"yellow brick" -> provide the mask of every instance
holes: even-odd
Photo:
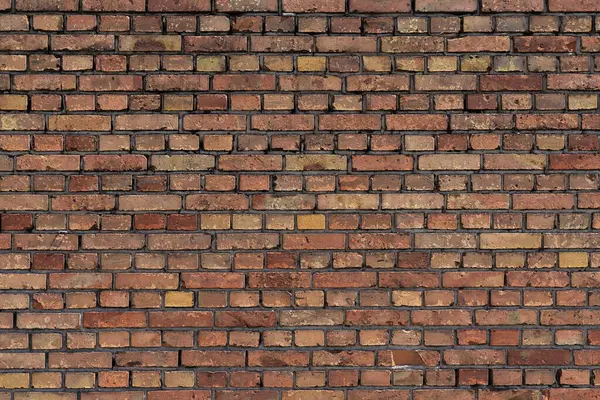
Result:
[[[161,387],[161,381],[160,372],[156,371],[134,371],[132,375],[132,387]]]
[[[261,229],[262,219],[260,215],[247,215],[233,214],[233,221],[232,228],[239,230],[256,230]]]
[[[62,346],[62,336],[57,333],[41,333],[37,334],[32,334],[31,340],[32,342],[32,349],[38,350],[43,349],[41,350],[60,349]]]
[[[194,97],[185,95],[164,95],[164,109],[167,111],[178,111],[193,110],[194,104]]]
[[[405,150],[410,151],[429,151],[434,150],[435,146],[435,140],[433,136],[425,135],[406,135],[405,138]]]
[[[584,252],[560,252],[559,255],[559,268],[584,268],[588,266],[588,254]]]
[[[80,389],[85,388],[93,388],[95,385],[95,374],[90,372],[91,373],[67,373],[65,377],[65,388],[76,388]]]
[[[294,215],[289,215],[273,214],[266,216],[266,229],[281,230],[294,230]]]
[[[518,56],[502,56],[495,60],[494,70],[498,72],[515,72],[524,70],[524,57]],[[466,56],[464,60],[468,60],[470,58],[477,57],[479,56]]]
[[[19,388],[29,388],[29,373],[2,373],[0,376],[0,388],[14,389]]]
[[[391,59],[386,56],[363,56],[363,65],[364,71],[377,72],[386,72],[391,70]]]
[[[542,238],[541,234],[517,233],[482,233],[480,236],[480,243],[481,249],[536,249],[541,248],[541,242]]]
[[[424,57],[410,57],[400,56],[395,58],[396,70],[401,71],[424,71]]]
[[[202,72],[219,71],[225,71],[225,58],[221,56],[198,56],[197,61],[197,70]]]
[[[192,292],[177,292],[173,291],[171,292],[167,292],[165,296],[165,307],[192,307],[194,304],[194,297]]]
[[[397,26],[398,32],[403,33],[427,33],[427,19],[422,17],[400,17],[397,21]]]
[[[489,70],[491,66],[491,58],[488,56],[484,56],[471,55],[461,58],[461,71],[480,72],[484,72]]]
[[[32,373],[31,380],[31,386],[34,388],[61,388],[61,372],[36,372]]]
[[[26,95],[0,95],[0,110],[18,110],[20,111],[27,110],[28,99]]]
[[[324,71],[326,68],[326,57],[305,56],[301,56],[297,58],[297,63],[298,71],[306,72],[311,71]]]
[[[263,63],[266,70],[271,71],[293,71],[293,58],[290,56],[265,56],[263,59]]]
[[[259,60],[258,56],[248,55],[241,55],[239,56],[230,56],[229,67],[231,71],[257,71],[260,69]]]
[[[575,95],[568,95],[568,106],[570,110],[579,110],[596,109],[598,106],[597,94],[579,94]]]
[[[202,214],[201,219],[200,226],[201,224],[201,229],[216,230],[230,229],[230,216],[226,214]]]
[[[440,72],[457,71],[457,57],[453,56],[434,56],[429,58],[428,63],[428,70],[432,72]]]
[[[422,306],[422,299],[421,292],[415,291],[392,291],[392,302],[394,306]]]
[[[165,373],[165,378],[164,382],[166,387],[194,387],[194,372],[174,371],[170,371]]]
[[[297,221],[298,229],[303,230],[318,230],[325,229],[325,216],[322,214],[310,214],[308,215],[297,215]]]

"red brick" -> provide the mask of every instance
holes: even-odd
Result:
[[[186,115],[183,120],[183,126],[184,130],[194,130],[205,131],[220,130],[227,131],[231,130],[238,131],[244,130],[246,126],[246,117],[241,115],[226,115],[213,114],[209,115]]]
[[[483,0],[482,5],[482,10],[486,12],[538,12],[544,10],[544,0]]]
[[[234,51],[247,51],[247,38],[240,36],[184,36],[184,50],[187,52],[211,52]]]
[[[514,40],[514,47],[517,52],[528,53],[545,52],[543,53],[553,52],[564,53],[576,51],[576,37],[568,36],[540,36],[536,37],[532,36],[522,37],[516,37]]]
[[[147,161],[145,156],[139,155],[86,155],[83,159],[84,170],[89,171],[139,171],[147,169]]]
[[[114,50],[114,45],[115,39],[113,35],[54,35],[51,40],[51,49],[59,51],[99,51],[97,52]]]
[[[179,2],[175,4],[165,0],[148,0],[148,11],[153,12],[193,12],[210,11],[211,7],[211,3],[210,0],[191,1],[189,0]]]
[[[111,12],[134,11],[144,11],[145,5],[144,0],[133,0],[124,4],[118,1],[112,0],[84,0],[82,4],[82,11],[94,11]]]
[[[549,0],[548,3],[549,10],[553,12],[595,12],[600,11],[600,5],[595,2],[596,1],[590,0]]]
[[[331,0],[319,1],[311,0],[307,1],[301,0],[283,0],[283,12],[308,12],[312,13],[317,12],[330,13],[341,12],[345,12],[345,0]]]
[[[0,374],[0,399],[116,400],[234,399],[267,400],[422,400],[595,399],[599,336],[599,255],[598,139],[597,92],[600,86],[595,2],[587,0],[281,0],[127,0],[0,0],[0,111],[0,270],[0,350],[0,365],[10,373]]]
[[[479,41],[473,41],[470,37],[457,38],[448,40],[448,52],[455,53],[489,52],[499,52],[503,53],[509,51],[511,46],[510,38],[506,36],[489,36]]]
[[[277,1],[275,0],[216,0],[216,7],[217,11],[224,12],[262,12],[277,11],[278,9]]]
[[[386,126],[388,130],[411,131],[429,130],[433,131],[446,130],[448,125],[447,117],[443,115],[429,115],[397,114],[386,116]]]
[[[425,12],[466,12],[475,11],[477,8],[477,0],[459,0],[455,1],[445,0],[416,0],[415,7],[416,11]]]
[[[406,13],[411,11],[411,6],[410,1],[406,0],[399,1],[391,0],[382,0],[378,1],[368,0],[350,0],[349,5],[349,12],[368,13]]]

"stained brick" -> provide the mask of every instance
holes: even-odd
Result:
[[[242,400],[430,400],[451,397],[457,400],[600,399],[597,376],[600,266],[600,216],[597,95],[600,88],[596,0],[85,0],[0,0],[0,295],[0,400]]]

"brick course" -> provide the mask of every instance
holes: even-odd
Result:
[[[598,97],[600,73],[600,2],[591,0],[0,0],[0,400],[380,400],[562,400],[599,399],[600,315],[600,177]]]

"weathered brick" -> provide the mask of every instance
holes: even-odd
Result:
[[[132,116],[124,115],[116,116],[115,123],[115,130],[137,131],[140,130],[178,130],[178,118],[174,115],[138,115]]]
[[[301,36],[280,36],[276,37],[262,36],[254,36],[251,40],[250,47],[251,51],[264,52],[272,52],[276,53],[287,52],[312,52],[314,49],[314,43],[312,38]]]
[[[311,210],[315,208],[315,197],[312,195],[290,195],[276,194],[272,195],[268,194],[260,194],[258,195],[254,195],[252,199],[252,208],[259,210]]]
[[[150,250],[200,250],[209,248],[211,244],[211,236],[204,234],[150,234],[148,237],[148,243],[147,245]]]
[[[196,195],[188,195],[186,198],[186,209],[195,210],[243,210],[248,209],[248,199],[246,195],[236,194],[226,194],[222,195],[214,194],[198,194]]]
[[[334,36],[319,36],[316,40],[316,51],[320,52],[329,53],[358,52],[365,52],[370,53],[376,51],[377,43],[376,38],[366,37],[356,37]]]
[[[455,155],[442,154],[438,155],[424,155],[419,157],[418,166],[420,170],[479,170],[481,166],[480,157],[479,155]]]
[[[58,195],[51,200],[51,204],[52,210],[59,211],[106,211],[115,209],[115,203],[116,205],[115,197],[111,195]]]
[[[184,130],[189,130],[210,131],[217,130],[230,131],[228,130],[240,131],[246,129],[246,117],[242,115],[226,115],[212,114],[210,115],[185,115],[183,121],[183,126]]]
[[[381,117],[377,115],[343,114],[341,115],[323,115],[319,117],[319,129],[328,131],[329,130],[379,130],[381,127]]]
[[[477,8],[477,0],[459,0],[455,1],[445,0],[416,0],[415,7],[416,11],[425,12],[466,12],[475,11]]]
[[[477,81],[477,77],[473,75],[417,75],[415,78],[415,86],[417,90],[422,91],[471,91],[476,89]]]
[[[50,45],[52,50],[63,51],[99,51],[97,52],[113,50],[115,39],[113,35],[55,35],[52,36]]]
[[[543,170],[546,166],[546,158],[544,155],[514,154],[486,154],[484,157],[484,168],[492,170]]]
[[[271,249],[276,248],[279,244],[279,238],[277,234],[264,233],[242,234],[237,234],[234,233],[230,234],[221,234],[217,235],[217,249],[225,250],[240,249]]]
[[[110,249],[120,250],[129,249],[141,249],[144,245],[144,239],[143,235],[135,234],[91,234],[82,236],[82,248],[85,249],[95,250]]]
[[[176,3],[172,3],[168,1],[162,0],[148,0],[148,11],[153,12],[193,12],[210,11],[211,7],[211,3],[210,0],[190,1],[191,0],[180,1]]]
[[[341,234],[285,234],[283,240],[283,248],[287,250],[304,249],[304,250],[311,249],[341,249],[345,247],[345,235]]]
[[[150,168],[156,171],[200,171],[209,170],[215,167],[215,160],[214,156],[200,154],[196,155],[153,155],[150,160]]]
[[[411,6],[410,1],[406,0],[399,1],[391,0],[382,0],[378,1],[366,0],[349,0],[349,12],[370,13],[406,13],[411,11]]]
[[[400,75],[381,76],[377,75],[354,75],[346,78],[347,86],[348,90],[351,91],[361,92],[372,91],[409,91],[409,82],[410,80],[408,76]]]
[[[498,52],[502,53],[510,51],[511,43],[509,36],[487,36],[483,40],[475,41],[468,37],[449,39],[447,43],[447,48],[448,52],[455,53],[493,52]]]
[[[251,117],[251,128],[261,131],[295,131],[299,130],[304,131],[310,131],[314,129],[314,118],[309,115],[256,115]]]
[[[385,37],[381,39],[381,50],[385,53],[437,53],[445,51],[445,42],[443,38],[433,37],[405,36],[396,36],[392,37]]]
[[[200,75],[188,76],[190,75],[159,74],[161,75],[150,75],[146,77],[145,89],[152,92],[157,91],[206,91],[209,87],[209,80],[208,76]]]
[[[52,2],[43,1],[37,0],[17,0],[15,4],[17,10],[24,11],[53,11],[57,12],[64,11],[77,11],[79,7],[78,2],[73,0],[63,0]]]
[[[147,161],[145,156],[139,155],[88,155],[83,157],[84,170],[89,171],[139,171],[147,169]]]
[[[3,369],[41,369],[46,367],[45,359],[45,353],[32,353],[28,354],[18,353],[2,353],[0,356],[0,364],[3,365]]]
[[[22,211],[27,210],[36,211],[34,210],[42,211],[48,209],[48,196],[44,195],[22,195],[0,194],[0,210],[5,211]]]
[[[39,51],[48,49],[49,40],[48,35],[30,34],[16,34],[14,35],[2,35],[2,40],[0,43],[0,51]]]
[[[567,0],[549,0],[548,3],[549,10],[553,12],[595,12],[600,10],[600,6],[592,0],[575,0],[571,1]]]
[[[234,51],[246,51],[248,46],[246,37],[238,36],[185,36],[183,40],[184,51],[193,52],[211,52]]]
[[[444,197],[440,194],[382,194],[382,209],[442,209],[444,202]]]
[[[544,3],[543,0],[482,0],[482,10],[486,12],[536,12],[543,11],[544,7]]]
[[[177,51],[181,50],[181,37],[173,35],[123,35],[119,37],[119,50],[127,52],[160,51]],[[199,4],[202,2],[198,2],[195,4]]]
[[[554,36],[550,37],[546,36],[526,36],[522,37],[518,37],[514,39],[514,47],[517,52],[528,53],[534,53],[541,52],[548,53],[555,52],[562,53],[573,52],[576,50],[577,38],[573,36]]]
[[[219,157],[218,169],[225,171],[277,171],[282,170],[282,157],[277,155],[224,155]]]
[[[142,76],[136,75],[87,75],[79,77],[79,89],[82,91],[98,92],[109,91],[136,91],[142,89]]]
[[[342,81],[339,77],[333,76],[325,76],[325,77],[309,75],[301,75],[297,76],[282,76],[279,80],[279,87],[285,91],[336,91],[341,90],[342,85]]]
[[[82,4],[82,10],[85,11],[115,12],[136,11],[144,11],[145,7],[145,2],[142,0],[135,0],[129,1],[125,4],[118,1],[112,0],[84,0]]]
[[[54,116],[50,116],[48,120],[48,130],[53,131],[109,131],[111,128],[111,121],[109,116],[87,115],[58,115]]]
[[[57,155],[51,156],[37,155],[25,155],[16,157],[16,169],[24,171],[78,171],[80,168],[80,157],[76,155]]]
[[[597,92],[600,87],[596,14],[600,9],[592,0],[214,0],[0,0],[0,219],[0,369],[0,399],[35,400],[347,399],[432,400],[451,396],[457,400],[596,399],[599,289],[599,180]]]
[[[17,327],[21,329],[76,329],[80,327],[80,315],[75,313],[63,313],[59,314],[53,313],[20,313],[17,318]]]
[[[481,245],[480,243],[482,249],[532,249],[541,248],[542,238],[541,234],[531,234],[527,233],[523,234],[519,233],[482,233],[480,237]]]
[[[261,12],[278,11],[278,5],[277,1],[273,0],[216,0],[216,9],[221,12]]]
[[[282,4],[283,4],[283,11],[286,12],[309,12],[307,13],[322,12],[326,13],[345,12],[345,0],[328,0],[320,2],[313,0],[308,1],[294,0],[284,0]]]
[[[0,131],[21,131],[44,130],[45,124],[43,116],[31,114],[32,115],[24,114],[2,114],[0,117]]]

